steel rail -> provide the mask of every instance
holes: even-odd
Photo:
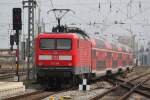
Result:
[[[5,99],[3,100],[28,100],[28,98],[31,98],[29,100],[39,100],[43,99],[48,96],[56,94],[63,92],[69,91],[70,90],[74,90],[78,88],[76,87],[72,87],[74,88],[67,88],[63,90],[58,91],[60,90],[54,91],[49,91],[41,90],[30,93],[28,93],[16,96]]]
[[[0,75],[0,79],[12,78],[15,74],[16,73],[10,73],[8,74],[2,74]],[[26,72],[19,72],[20,77],[21,76],[26,75]]]
[[[10,97],[3,100],[14,100],[24,98],[28,96],[39,94],[45,91],[41,90],[38,90],[40,91],[37,91],[29,93],[23,94],[18,96]]]
[[[97,95],[94,97],[89,100],[98,100],[98,99],[103,97],[111,92],[124,85],[130,82],[142,77],[147,75],[150,74],[150,72],[148,72],[143,74],[142,74],[134,78],[127,81],[125,81],[122,83],[113,87],[106,91],[101,94]]]
[[[150,93],[149,88],[147,91],[146,87],[143,91],[139,85],[139,88],[135,89],[134,92],[138,93],[145,96],[146,97],[150,98]],[[134,86],[121,85],[123,86],[120,86],[129,90]]]
[[[125,94],[118,99],[119,100],[126,100],[131,94],[131,93],[135,92],[133,91],[135,90],[140,86],[146,82],[150,80],[150,77],[148,77],[148,78],[134,86],[134,87],[130,89],[130,91]]]

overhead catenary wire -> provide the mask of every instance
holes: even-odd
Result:
[[[125,20],[125,21],[129,20],[133,21],[133,19],[132,18],[130,19]],[[131,17],[136,17],[137,16],[133,16]],[[131,0],[130,1],[130,3],[132,3]],[[124,23],[127,24],[129,23]],[[141,23],[140,25],[142,25]],[[108,27],[107,26],[107,28],[108,28]]]

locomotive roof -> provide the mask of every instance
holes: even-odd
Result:
[[[71,33],[67,35],[63,33],[58,33],[46,32],[42,33],[44,34],[39,34],[38,37],[45,37],[45,38],[49,36],[54,37],[63,37],[61,36],[67,37],[71,37],[76,35],[73,33]],[[58,34],[59,34],[59,35],[58,36]]]
[[[67,27],[67,29],[65,29],[65,32],[45,32],[45,34],[57,34],[61,35],[65,33],[68,34],[76,34],[79,38],[86,39],[90,39],[89,35],[84,31],[79,28],[73,27]]]

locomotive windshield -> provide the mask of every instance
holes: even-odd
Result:
[[[53,39],[43,38],[45,39],[41,39],[40,42],[40,49],[45,50],[70,50],[71,48],[71,40],[69,39]]]
[[[56,48],[59,49],[68,49],[66,50],[71,49],[71,40],[69,39],[57,39],[57,44]]]
[[[40,42],[40,49],[55,49],[55,39],[41,39]]]

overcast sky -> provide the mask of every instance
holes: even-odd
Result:
[[[72,25],[80,27],[88,32],[88,33],[93,35],[95,32],[99,32],[102,35],[106,34],[109,35],[114,34],[113,36],[123,35],[127,35],[136,34],[138,39],[139,38],[143,38],[148,41],[149,41],[150,35],[150,16],[150,0],[52,0],[55,9],[56,8],[67,8],[71,9],[76,12],[74,14],[70,12],[62,19],[62,24]],[[0,3],[0,48],[9,48],[9,35],[13,33],[12,30],[12,8],[17,7],[22,7],[22,0],[1,0]],[[50,0],[37,0],[38,4],[41,9],[41,21],[43,18],[43,20],[46,24],[46,31],[51,31],[52,26],[57,24],[53,13],[52,12],[48,14],[46,12],[53,8],[50,2]],[[23,29],[22,33],[27,35],[27,9],[24,9],[23,14]],[[36,16],[36,20],[36,24],[39,16]],[[123,24],[114,24],[115,22],[118,23],[125,23]],[[36,9],[36,15],[37,15],[38,11]]]

